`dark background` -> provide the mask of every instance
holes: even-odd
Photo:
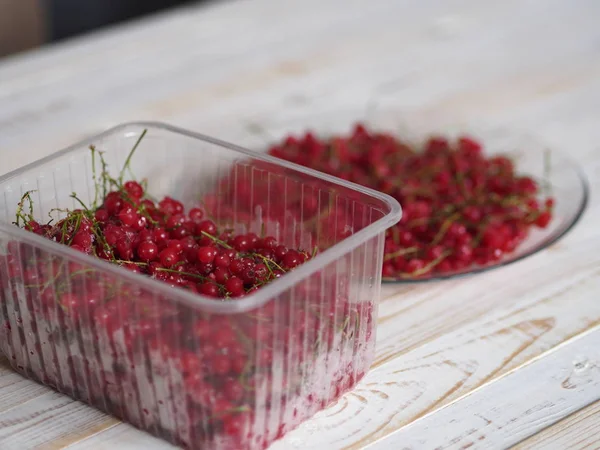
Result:
[[[201,3],[201,0],[0,0],[0,58],[13,55],[45,45],[60,41],[109,26],[154,13],[158,13],[167,9],[190,3]]]
[[[49,21],[48,26],[49,41],[57,41],[106,26],[126,21],[134,18],[153,13],[172,7],[192,2],[194,0],[46,0],[47,4],[46,9]]]

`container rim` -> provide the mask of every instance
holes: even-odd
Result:
[[[192,307],[204,307],[215,313],[240,313],[255,309],[299,282],[385,230],[400,220],[402,213],[401,205],[391,196],[321,172],[265,154],[247,149],[206,135],[156,121],[134,121],[120,124],[101,133],[82,140],[77,143],[1,176],[0,184],[20,175],[24,172],[41,166],[59,157],[81,150],[81,147],[87,147],[96,141],[131,128],[160,129],[199,140],[229,149],[253,158],[267,162],[299,172],[366,195],[382,202],[390,209],[384,216],[352,235],[344,239],[282,277],[270,283],[253,293],[235,301],[224,301],[174,288],[152,278],[135,274],[126,269],[103,260],[95,258],[17,227],[12,224],[0,221],[0,230],[31,244],[36,245],[58,254],[92,266],[100,270],[143,285],[147,288]]]

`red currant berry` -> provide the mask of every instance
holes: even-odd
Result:
[[[143,197],[144,193],[143,187],[138,183],[135,181],[128,181],[126,182],[125,182],[123,187],[129,196],[133,199],[139,200]]]
[[[160,252],[159,257],[161,265],[166,268],[170,268],[179,262],[180,258],[179,257],[179,253],[176,249],[172,247],[168,247]]]
[[[549,224],[551,221],[552,217],[549,211],[543,211],[537,218],[535,222],[536,225],[541,228],[546,228]]]
[[[128,226],[132,227],[137,223],[140,218],[136,210],[132,206],[126,206],[119,212],[118,217],[122,224]]]
[[[212,263],[217,255],[217,248],[210,246],[205,246],[203,247],[199,247],[197,251],[197,260],[204,264],[208,264]]]
[[[148,262],[156,260],[158,257],[159,250],[157,245],[153,242],[149,241],[143,241],[138,245],[137,250],[138,257],[143,261]]]
[[[195,229],[195,234],[199,236],[203,235],[203,233],[205,233],[212,236],[215,236],[217,232],[217,228],[215,224],[210,220],[203,220],[199,222],[198,222]]]
[[[244,282],[239,278],[234,276],[230,278],[225,282],[225,288],[231,296],[235,297],[244,294]]]
[[[193,208],[189,210],[188,215],[189,219],[193,222],[195,223],[199,223],[203,218],[204,217],[204,213],[202,209],[198,208]]]
[[[225,268],[229,266],[231,262],[231,261],[230,257],[226,254],[225,253],[221,253],[216,255],[213,262],[214,262],[215,267],[219,268]]]
[[[302,262],[298,252],[294,250],[289,250],[284,256],[282,259],[282,263],[285,268],[292,269],[298,266]]]
[[[218,297],[219,295],[219,290],[217,285],[211,282],[205,282],[201,284],[200,284],[198,288],[200,293],[207,296],[212,297]]]

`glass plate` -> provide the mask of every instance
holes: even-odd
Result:
[[[572,229],[582,216],[588,202],[589,192],[588,182],[582,169],[564,153],[543,144],[541,140],[528,133],[471,122],[467,123],[442,115],[416,115],[392,109],[379,109],[365,117],[365,111],[353,110],[335,111],[274,121],[262,121],[258,124],[248,124],[241,136],[235,137],[239,143],[257,150],[266,150],[270,144],[276,143],[289,134],[300,136],[309,130],[319,136],[326,136],[334,134],[348,134],[356,122],[362,122],[373,130],[392,132],[405,141],[418,145],[433,135],[445,136],[451,139],[463,135],[474,137],[483,144],[485,155],[504,154],[514,159],[517,172],[533,177],[539,184],[543,193],[548,192],[555,200],[554,217],[546,229],[532,228],[528,238],[519,245],[516,250],[490,265],[481,266],[473,265],[459,271],[416,278],[404,278],[384,279],[384,282],[419,283],[446,279],[483,272],[516,262],[543,250],[556,242]]]

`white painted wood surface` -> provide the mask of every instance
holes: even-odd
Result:
[[[119,122],[142,118],[166,121],[243,144],[257,144],[246,128],[249,122],[270,128],[295,118],[332,111],[351,111],[360,117],[374,92],[393,92],[390,103],[412,117],[444,123],[482,123],[507,129],[524,130],[581,161],[592,184],[592,200],[584,219],[563,241],[524,262],[472,278],[413,286],[385,286],[380,311],[377,357],[372,370],[354,391],[273,445],[271,449],[352,448],[499,448],[517,443],[600,397],[598,384],[600,304],[600,201],[595,194],[600,187],[600,27],[600,4],[594,0],[510,0],[499,2],[425,0],[417,2],[391,0],[275,2],[260,0],[190,8],[0,63],[0,172],[6,172]],[[163,449],[171,446],[78,403],[24,380],[3,366],[0,370],[0,449]],[[584,358],[592,363],[572,389],[561,384]]]
[[[368,448],[373,449],[414,449],[418,448],[459,449],[473,447],[495,449],[515,444],[535,431],[552,424],[564,416],[578,410],[594,399],[600,398],[600,328],[596,327],[585,335],[559,347],[548,355],[512,372],[481,389],[474,391],[432,414],[422,418]],[[561,448],[570,448],[568,444]]]
[[[538,448],[542,448],[561,450],[567,448],[580,450],[587,449],[595,449],[600,448],[600,400],[567,417],[554,425],[527,439],[514,447],[515,450],[530,450]]]

